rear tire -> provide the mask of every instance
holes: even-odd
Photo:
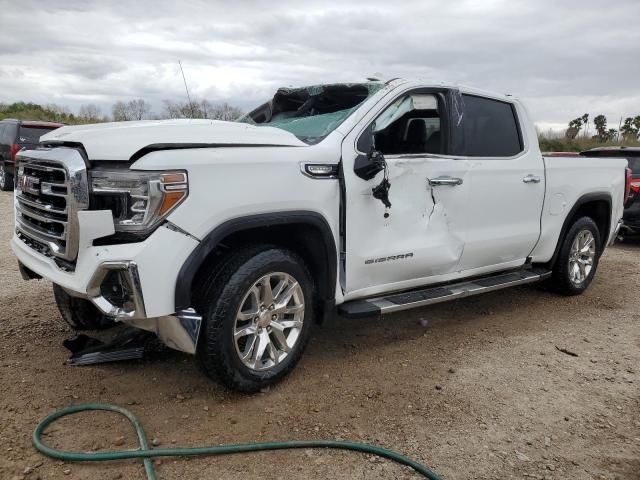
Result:
[[[115,326],[116,322],[110,319],[103,314],[88,300],[71,296],[60,286],[54,284],[53,287],[54,296],[59,310],[62,317],[69,326],[76,330],[103,330]]]
[[[552,276],[548,283],[549,287],[558,293],[569,296],[583,293],[589,286],[596,272],[602,250],[599,229],[591,217],[581,217],[576,220],[570,228],[564,239],[554,266]]]
[[[199,309],[203,314],[204,322],[197,351],[198,359],[208,375],[218,379],[230,389],[246,392],[255,392],[277,382],[289,373],[297,364],[307,344],[314,319],[313,298],[313,285],[307,269],[301,258],[291,251],[273,246],[247,246],[234,253],[204,280],[204,285],[197,301]]]
[[[14,186],[14,179],[13,175],[8,172],[4,163],[5,162],[0,162],[0,190],[5,191],[9,191],[13,190]]]

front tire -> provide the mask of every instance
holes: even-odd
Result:
[[[255,392],[275,383],[289,373],[297,364],[307,344],[314,318],[313,303],[313,285],[307,269],[301,258],[292,251],[270,246],[245,247],[237,252],[206,280],[198,302],[204,317],[204,323],[197,351],[198,358],[208,375],[219,379],[229,388],[244,392]]]
[[[9,191],[13,190],[14,186],[14,179],[13,175],[9,173],[4,162],[0,162],[0,190],[5,191]]]
[[[54,297],[60,313],[65,322],[75,330],[103,330],[115,326],[116,322],[110,319],[103,314],[88,300],[71,296],[60,286],[53,284]]]
[[[564,295],[577,295],[583,293],[589,286],[596,272],[602,250],[599,230],[595,222],[589,217],[581,217],[575,221],[565,236],[557,259],[554,266],[552,276],[549,283],[550,287],[557,292]]]

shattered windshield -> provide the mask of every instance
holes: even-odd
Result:
[[[352,113],[356,110],[363,101],[382,88],[385,84],[372,82],[371,83],[319,85],[300,88],[282,88],[278,90],[272,99],[241,118],[237,121],[252,124],[259,126],[269,126],[283,129],[292,133],[303,141],[310,144],[317,143],[339,126]]]

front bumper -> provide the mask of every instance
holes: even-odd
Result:
[[[80,238],[79,249],[74,271],[64,271],[57,266],[53,259],[37,252],[15,234],[11,241],[11,246],[20,263],[30,271],[64,288],[70,295],[90,300],[107,316],[138,328],[153,331],[170,347],[194,353],[200,326],[199,316],[192,310],[176,312],[174,299],[176,280],[181,267],[198,242],[192,237],[161,226],[146,241],[117,245],[93,246],[93,239],[112,234],[113,222],[110,211],[85,211],[78,213]],[[121,304],[110,298],[108,287],[115,283],[124,284],[128,293],[127,302]]]

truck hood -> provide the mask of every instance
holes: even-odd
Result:
[[[40,141],[47,143],[69,142],[82,144],[90,160],[128,161],[137,153],[144,149],[179,148],[199,147],[274,146],[286,146],[295,147],[307,145],[291,133],[278,128],[215,120],[193,119],[170,120],[117,122],[63,127],[41,136]]]

